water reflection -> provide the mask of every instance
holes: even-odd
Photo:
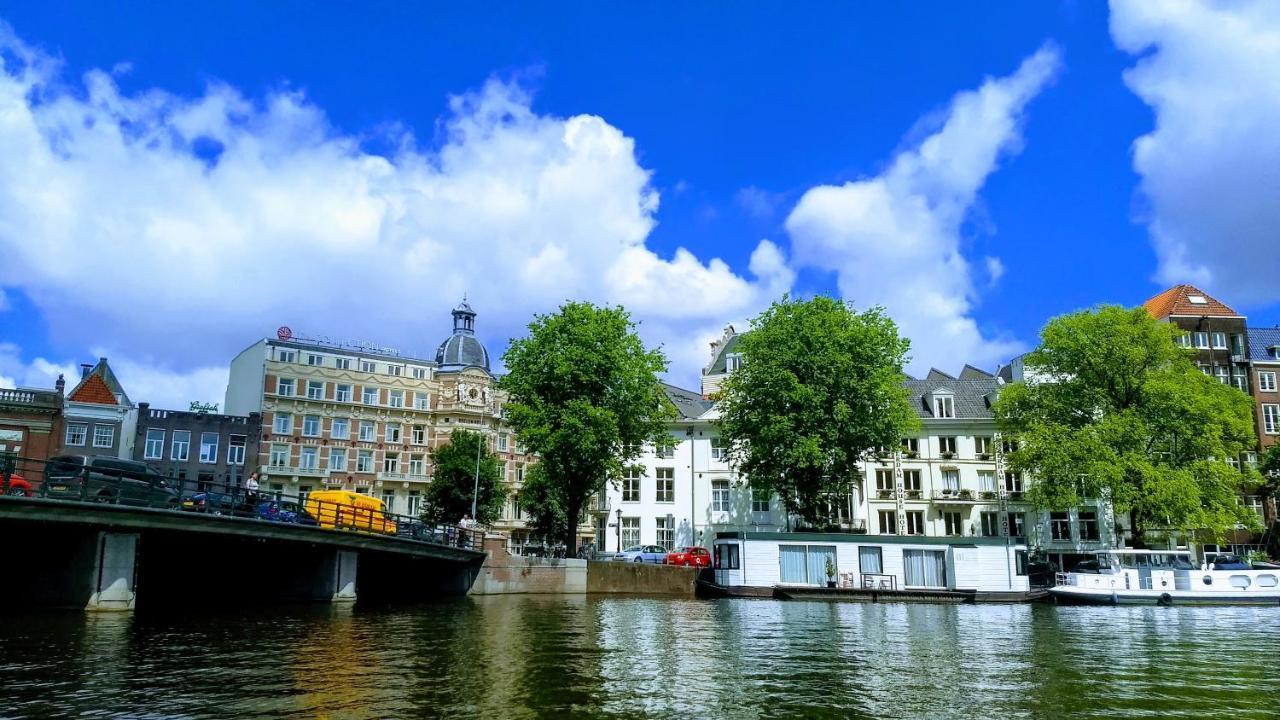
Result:
[[[135,615],[32,614],[0,623],[0,716],[115,715],[133,717],[605,717],[862,718],[909,717],[1275,717],[1269,689],[1274,680],[1273,649],[1280,638],[1279,608],[1057,608],[1050,606],[873,605],[759,601],[676,601],[641,598],[528,597],[461,598],[411,609],[308,607],[206,615],[143,613]]]

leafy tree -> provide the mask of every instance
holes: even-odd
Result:
[[[806,302],[785,297],[759,315],[738,342],[743,365],[727,378],[721,389],[721,429],[731,454],[754,489],[779,495],[788,510],[813,523],[829,523],[831,499],[846,497],[860,477],[859,461],[876,448],[897,447],[905,433],[918,426],[919,419],[910,406],[902,379],[910,341],[900,336],[894,322],[879,307],[859,314],[850,305],[820,295]]]
[[[556,491],[554,484],[546,474],[542,465],[534,463],[526,471],[523,485],[519,492],[519,496],[522,512],[527,518],[526,525],[532,537],[544,540],[554,540],[563,532],[568,516],[561,502],[561,494]],[[567,551],[572,552],[575,548],[566,545]]]
[[[1236,523],[1257,524],[1236,500],[1242,483],[1258,481],[1255,469],[1238,470],[1227,463],[1255,445],[1250,397],[1203,374],[1192,362],[1193,351],[1179,347],[1175,342],[1180,332],[1175,326],[1154,320],[1144,309],[1105,306],[1052,319],[1042,331],[1042,344],[1025,359],[1028,381],[1007,386],[994,407],[1000,427],[1017,438],[1018,448],[1007,456],[1009,468],[1036,478],[1027,495],[1039,508],[1060,509],[1077,505],[1086,497],[1109,497],[1117,512],[1128,512],[1135,540],[1141,543],[1145,530],[1158,528],[1204,531],[1216,538]]]
[[[556,534],[570,551],[576,547],[577,525],[589,498],[620,477],[625,466],[637,458],[644,443],[666,446],[670,441],[666,426],[675,413],[657,377],[668,365],[661,351],[645,349],[627,312],[621,308],[601,308],[588,303],[569,302],[555,313],[535,316],[526,338],[513,340],[503,358],[509,372],[499,382],[510,398],[506,406],[509,422],[526,448],[537,454],[539,471],[526,486],[530,513],[539,527],[557,527]]]
[[[425,494],[423,516],[433,523],[456,523],[465,514],[470,514],[474,494],[476,501],[475,522],[487,525],[500,517],[508,493],[504,483],[502,466],[488,447],[488,443],[480,433],[454,429],[447,444],[441,445],[432,452],[431,459],[434,467],[432,481]],[[479,486],[476,494],[477,457],[479,453]]]
[[[1264,491],[1271,497],[1275,497],[1280,494],[1280,443],[1271,447],[1259,458],[1258,470],[1262,477]]]

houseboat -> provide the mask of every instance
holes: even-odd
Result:
[[[1021,538],[1003,537],[940,538],[936,537],[824,533],[732,531],[718,533],[713,543],[713,583],[704,583],[702,589],[706,594],[865,601],[1002,602],[1025,601],[1044,595],[1031,590],[1028,575],[1028,551]]]
[[[1280,568],[1255,568],[1238,560],[1226,561],[1222,558],[1203,564],[1195,564],[1189,551],[1119,549],[1098,553],[1096,562],[1085,563],[1071,572],[1057,574],[1055,585],[1050,591],[1055,600],[1062,603],[1171,605],[1186,604],[1280,604]]]

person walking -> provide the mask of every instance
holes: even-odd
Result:
[[[256,508],[260,484],[258,478],[259,473],[254,470],[246,479],[244,484],[245,498],[245,504],[248,508],[251,515]]]

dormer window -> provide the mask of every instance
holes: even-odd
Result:
[[[934,416],[937,418],[955,418],[954,398],[950,395],[935,395],[934,400]]]
[[[742,355],[739,353],[731,353],[726,355],[726,372],[733,372],[741,368],[742,364]]]
[[[1207,304],[1207,300],[1204,296],[1200,295],[1190,295],[1187,299],[1191,304],[1202,305]]]

